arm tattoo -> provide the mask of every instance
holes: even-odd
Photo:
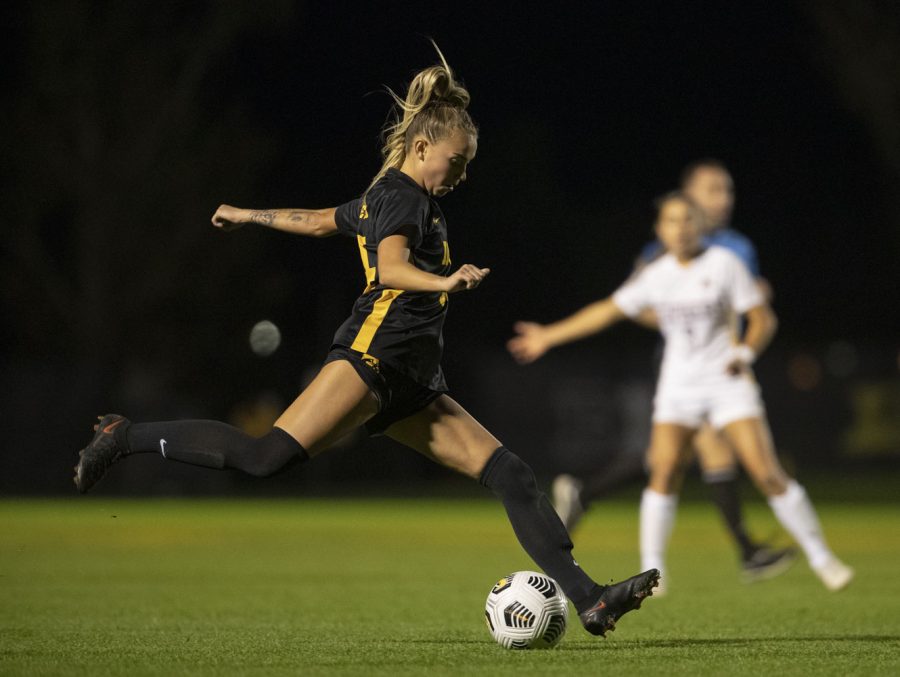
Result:
[[[251,212],[250,219],[251,222],[259,225],[271,225],[276,217],[277,213],[276,210],[266,210],[262,211],[255,211]]]
[[[289,215],[289,220],[292,222],[303,222],[308,221],[309,217],[308,213],[304,211],[291,211]]]

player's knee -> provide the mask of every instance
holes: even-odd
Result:
[[[684,472],[684,467],[676,462],[671,464],[661,464],[657,466],[651,466],[649,486],[658,493],[667,494],[677,493],[680,489],[683,480]]]
[[[292,437],[287,433],[279,428],[274,428],[271,432],[255,441],[252,456],[242,469],[250,475],[263,478],[274,475],[299,461],[308,459],[308,455],[303,447]]]

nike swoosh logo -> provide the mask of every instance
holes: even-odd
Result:
[[[167,458],[165,445],[166,447],[167,441],[164,439],[160,439],[160,445],[162,456],[165,458]]]

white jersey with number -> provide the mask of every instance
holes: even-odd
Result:
[[[711,246],[686,264],[679,263],[673,254],[667,254],[641,269],[613,294],[612,300],[627,315],[633,318],[649,307],[656,313],[666,343],[657,392],[690,391],[718,385],[729,380],[726,370],[735,340],[735,317],[765,302],[757,284],[744,264],[731,252],[718,246]]]

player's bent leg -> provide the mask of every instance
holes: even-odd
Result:
[[[537,565],[558,582],[578,611],[586,628],[594,634],[602,634],[611,629],[618,617],[638,607],[642,599],[650,594],[659,572],[651,572],[614,586],[598,586],[579,566],[570,553],[573,546],[568,534],[546,496],[538,489],[533,472],[519,457],[505,447],[450,397],[443,395],[421,411],[393,425],[386,431],[387,435],[434,460],[480,481],[501,499],[518,540]]]
[[[650,474],[648,488],[660,494],[677,494],[680,490],[691,451],[691,445],[696,429],[675,423],[659,422],[653,424],[650,443],[647,454],[647,461]]]
[[[326,364],[315,378],[275,422],[275,426],[286,431],[313,456],[326,449],[357,427],[364,424],[378,412],[379,405],[378,400],[350,363],[345,360],[337,360]]]
[[[774,548],[754,543],[749,537],[743,524],[736,479],[727,479],[720,476],[705,480],[712,491],[714,500],[733,536],[741,549],[742,580],[748,583],[769,579],[787,571],[796,559],[795,548]],[[777,460],[768,431],[753,423],[754,418],[743,419],[746,423],[735,422],[731,430],[732,439],[737,436],[744,440],[744,446],[752,449],[742,453],[742,459],[746,459],[747,465],[754,468],[750,473],[756,485],[765,493],[764,487],[770,490],[779,486],[779,478],[787,479]],[[730,454],[734,454],[732,444],[727,442],[726,433],[718,436],[719,444],[728,448]],[[713,451],[711,455],[717,464],[722,457],[719,452]],[[754,446],[762,449],[753,451]]]
[[[277,428],[259,438],[255,438],[228,424],[211,420],[190,420],[131,424],[123,417],[111,414],[101,418],[94,438],[80,453],[74,479],[79,492],[85,493],[102,478],[112,465],[127,456],[136,453],[158,453],[167,459],[215,469],[234,468],[259,477],[269,476],[293,463],[310,458],[305,450],[289,433]],[[122,422],[112,433],[106,433],[115,417]]]
[[[782,494],[786,490],[789,477],[782,467],[776,455],[769,428],[763,417],[741,419],[727,423],[723,429],[724,433],[750,477],[759,490],[766,496]]]
[[[385,431],[386,435],[411,448],[440,464],[475,479],[479,478],[488,460],[496,449],[501,446],[501,442],[482,426],[460,405],[448,395],[441,395],[424,409],[409,417],[393,424]]]
[[[507,449],[449,396],[443,395],[421,411],[393,425],[386,431],[387,435],[438,462],[478,480],[496,494],[503,503],[517,537],[525,550],[546,573],[557,580],[569,598],[577,603],[592,595],[596,584],[575,563],[571,555],[572,543],[564,527],[544,494],[539,491],[532,470],[518,456]]]
[[[280,418],[271,432],[257,439],[232,426],[218,421],[192,420],[132,424],[123,417],[114,414],[103,417],[91,442],[81,453],[75,476],[76,485],[83,494],[99,480],[113,463],[132,453],[160,453],[164,458],[215,469],[232,468],[260,477],[270,476],[299,461],[304,461],[375,414],[378,407],[376,399],[349,364],[339,361],[328,364]]]
[[[694,437],[693,443],[701,467],[704,473],[714,475],[719,474],[736,473],[737,464],[734,452],[729,444],[717,430],[706,422],[699,429]]]
[[[816,512],[803,487],[787,475],[777,460],[768,425],[764,417],[737,420],[726,425],[725,429],[740,458],[762,492],[767,496],[769,504],[778,520],[800,545],[808,559],[811,568],[829,590],[836,591],[845,588],[854,577],[854,571],[836,557],[827,544]]]
[[[704,424],[694,438],[694,445],[701,468],[704,482],[709,489],[712,501],[719,511],[725,525],[738,548],[745,576],[761,578],[776,571],[773,567],[789,553],[780,554],[754,542],[748,534],[743,518],[739,491],[737,465],[734,451],[723,435],[709,424]]]

